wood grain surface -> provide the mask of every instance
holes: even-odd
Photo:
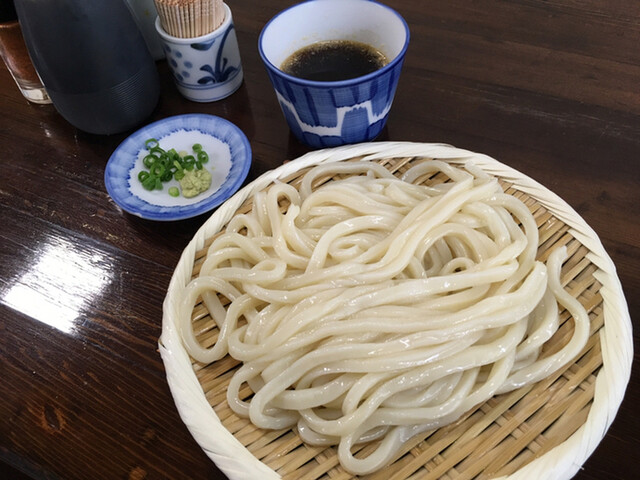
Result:
[[[112,152],[131,132],[108,136],[89,135],[68,124],[51,105],[29,104],[20,94],[4,64],[0,69],[0,378],[0,478],[72,479],[225,479],[197,445],[178,416],[157,349],[165,291],[181,252],[207,215],[178,222],[149,222],[124,213],[107,194],[103,180],[105,165]],[[487,154],[534,178],[572,205],[596,231],[618,269],[635,329],[634,342],[637,353],[640,299],[640,2],[629,0],[478,1],[387,0],[407,19],[412,39],[388,123],[379,139],[446,143]],[[220,102],[200,104],[181,98],[172,81],[165,61],[157,62],[163,90],[156,110],[144,123],[183,113],[206,113],[224,117],[245,131],[254,153],[248,180],[309,150],[291,136],[257,51],[259,31],[273,15],[294,2],[230,0],[246,79],[238,92]],[[626,397],[609,432],[575,479],[633,479],[640,445],[640,373],[634,368]]]

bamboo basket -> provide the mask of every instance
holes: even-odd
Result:
[[[458,164],[471,160],[484,170],[500,179],[506,192],[521,198],[528,206],[536,218],[540,233],[539,258],[544,259],[552,246],[567,245],[569,256],[562,269],[562,283],[586,307],[591,321],[590,339],[581,354],[564,369],[537,383],[493,398],[474,408],[453,424],[418,436],[407,443],[399,458],[379,472],[363,477],[372,480],[435,479],[492,479],[571,478],[595,449],[610,425],[622,400],[629,379],[633,354],[631,326],[627,305],[613,264],[595,233],[576,212],[557,196],[525,175],[487,156],[441,144],[383,142],[342,147],[312,152],[264,174],[231,197],[205,222],[185,249],[174,272],[164,304],[163,329],[158,346],[166,369],[167,379],[179,413],[195,439],[217,466],[232,480],[256,479],[343,480],[356,478],[340,467],[335,447],[314,447],[303,444],[294,430],[268,431],[259,429],[230,410],[225,400],[226,387],[238,363],[228,356],[209,365],[198,364],[186,353],[175,325],[176,307],[183,289],[197,271],[208,245],[234,215],[249,208],[252,195],[278,180],[293,184],[309,167],[328,162],[351,161],[376,161],[393,172],[402,173],[411,164],[425,158],[435,158]],[[196,305],[192,316],[200,335],[215,335],[215,327],[203,305]],[[569,336],[573,327],[566,312],[561,312],[563,326],[550,341],[561,342]]]

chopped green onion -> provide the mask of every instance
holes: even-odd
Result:
[[[150,149],[154,147],[159,145],[159,141],[154,138],[151,138],[145,141],[145,147],[148,149]]]
[[[205,163],[209,160],[209,158],[208,154],[204,151],[198,151],[197,154],[197,158],[200,162],[204,164]]]
[[[150,168],[150,170],[151,174],[157,177],[160,177],[164,174],[166,169],[164,165],[160,162],[155,162]]]
[[[143,158],[143,163],[146,168],[151,168],[156,159],[156,157],[152,155],[148,155]]]
[[[146,179],[142,182],[143,187],[147,190],[152,190],[155,188],[156,182],[156,178],[151,175],[148,175]]]
[[[161,157],[162,155],[166,155],[166,153],[163,149],[158,146],[156,146],[149,149],[149,154],[153,155],[157,157]]]
[[[184,151],[179,152],[172,148],[166,151],[159,145],[159,141],[153,137],[144,142],[147,152],[141,161],[144,167],[138,174],[138,179],[146,190],[163,190],[163,183],[173,180],[181,181],[185,175],[185,171],[201,170],[204,163],[208,162],[209,156],[203,149],[202,145],[198,143],[193,144],[192,149],[195,156]],[[180,195],[180,190],[176,187],[169,187],[169,194],[174,197]]]

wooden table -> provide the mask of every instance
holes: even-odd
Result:
[[[123,213],[106,193],[103,181],[104,167],[112,151],[130,132],[109,136],[89,135],[72,127],[50,106],[29,105],[20,95],[6,69],[0,69],[0,425],[0,478],[57,478],[61,479],[224,478],[195,442],[177,414],[157,348],[164,294],[180,253],[207,216],[171,223],[147,221]],[[568,201],[595,230],[617,266],[637,332],[640,304],[640,5],[634,0],[536,1],[450,1],[388,0],[408,21],[412,37],[397,95],[381,140],[442,142],[491,155],[541,182]],[[256,49],[259,32],[267,20],[291,2],[231,0],[245,74],[244,86],[231,97],[217,103],[199,104],[182,99],[172,84],[165,61],[158,64],[162,82],[161,99],[149,122],[172,115],[195,112],[218,115],[233,122],[248,135],[254,154],[248,180],[307,151],[288,131]],[[634,476],[640,444],[640,374],[636,368],[614,424],[576,479],[627,479]]]

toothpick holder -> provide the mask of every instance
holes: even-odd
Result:
[[[155,26],[163,44],[164,52],[173,76],[176,87],[185,98],[197,102],[213,102],[227,97],[236,91],[240,86],[243,80],[243,73],[239,48],[231,12],[228,5],[224,4],[225,18],[222,24],[210,33],[195,38],[181,38],[170,35],[163,29],[160,18],[156,19]]]

